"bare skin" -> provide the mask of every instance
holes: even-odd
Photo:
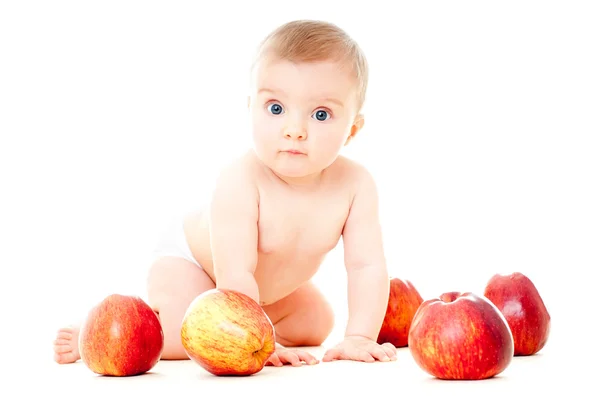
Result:
[[[329,336],[334,324],[333,311],[323,295],[310,280],[318,270],[326,254],[338,244],[348,213],[352,184],[340,184],[346,179],[350,181],[356,178],[355,164],[342,156],[323,174],[318,189],[309,188],[299,191],[264,170],[251,153],[241,160],[241,167],[256,171],[259,191],[266,193],[261,197],[259,229],[261,233],[258,249],[258,260],[255,275],[260,294],[260,303],[275,326],[277,342],[285,347],[318,346]],[[162,359],[188,359],[180,340],[180,324],[186,309],[194,298],[202,292],[216,287],[207,210],[189,214],[183,222],[187,240],[194,256],[203,269],[181,258],[171,257],[158,258],[152,266],[148,278],[148,295],[150,304],[160,317],[165,337],[165,346]],[[79,328],[77,324],[59,330],[54,344],[55,361],[62,364],[74,362],[80,359],[77,343]],[[298,366],[303,361],[310,364],[319,363],[318,359],[306,352],[298,350],[287,350],[282,359],[277,356],[270,358],[269,364],[278,366],[288,363]],[[386,346],[386,355],[395,359],[395,349]],[[349,187],[340,191],[339,186]]]
[[[387,307],[389,285],[379,221],[377,192],[373,178],[360,164],[339,155],[339,150],[350,141],[363,126],[363,118],[357,112],[355,80],[334,61],[299,64],[271,57],[258,64],[249,101],[255,147],[220,172],[209,207],[186,218],[184,228],[192,254],[202,267],[177,257],[157,258],[147,275],[148,301],[160,318],[165,337],[162,359],[187,359],[180,340],[180,327],[183,316],[191,301],[201,293],[212,288],[229,288],[245,293],[262,306],[274,325],[279,348],[268,360],[271,365],[318,363],[309,353],[292,347],[321,345],[334,326],[333,312],[323,295],[311,282],[327,254],[344,239],[344,261],[348,279],[348,300],[349,316],[344,339],[325,353],[323,361],[343,359],[368,362],[395,360],[395,348],[389,343],[380,345],[375,342]],[[70,363],[80,358],[77,347],[78,326],[59,330],[54,346],[58,363]]]

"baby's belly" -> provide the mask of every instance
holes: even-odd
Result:
[[[285,248],[275,248],[272,252],[268,253],[259,252],[257,266],[254,275],[259,289],[261,305],[267,305],[276,302],[290,294],[301,285],[312,278],[318,270],[327,253],[313,250],[285,250]],[[212,280],[216,283],[210,245],[210,238],[207,226],[200,214],[196,214],[187,219],[186,235],[193,255]]]
[[[259,253],[257,267],[255,272],[255,276],[260,294],[261,305],[267,305],[278,301],[290,294],[305,282],[310,280],[318,270],[325,255],[320,253],[311,255],[303,254],[301,258],[297,258],[292,254],[269,254],[267,255]]]

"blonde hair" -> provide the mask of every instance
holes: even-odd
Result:
[[[357,83],[358,109],[361,109],[365,101],[368,79],[368,63],[362,50],[354,40],[343,30],[333,23],[315,20],[295,20],[282,25],[277,28],[265,37],[259,46],[252,65],[252,69],[258,61],[266,56],[273,56],[296,63],[322,61],[333,61],[350,67]]]

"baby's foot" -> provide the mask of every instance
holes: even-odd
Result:
[[[58,331],[56,340],[53,342],[54,350],[54,359],[57,363],[62,364],[72,363],[80,359],[78,343],[79,331],[79,326],[63,327]]]

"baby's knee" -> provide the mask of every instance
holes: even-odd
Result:
[[[290,346],[321,346],[333,330],[333,318],[320,318],[317,322],[304,324],[300,329],[301,330],[298,334],[296,338],[292,338],[288,340]]]
[[[328,337],[334,328],[335,319],[333,310],[329,303],[325,301],[314,302],[312,306],[307,306],[301,309],[296,315],[296,317],[290,317],[289,322],[285,326],[285,330],[281,330],[281,337],[291,346],[320,346]],[[293,318],[295,322],[291,322]]]
[[[154,298],[156,303],[154,309],[160,321],[162,327],[164,338],[164,346],[161,359],[187,359],[187,355],[181,342],[181,326],[188,304],[187,300],[182,300],[181,297],[173,296],[169,298],[165,295]]]
[[[316,346],[321,345],[332,332],[335,322],[334,312],[331,306],[328,302],[324,302],[318,307],[314,309],[313,316],[313,331],[310,343]]]
[[[334,325],[334,319],[335,317],[333,308],[323,293],[317,291],[308,297],[301,310],[308,314],[310,319],[314,324],[319,325],[319,328],[328,331],[332,329]]]

